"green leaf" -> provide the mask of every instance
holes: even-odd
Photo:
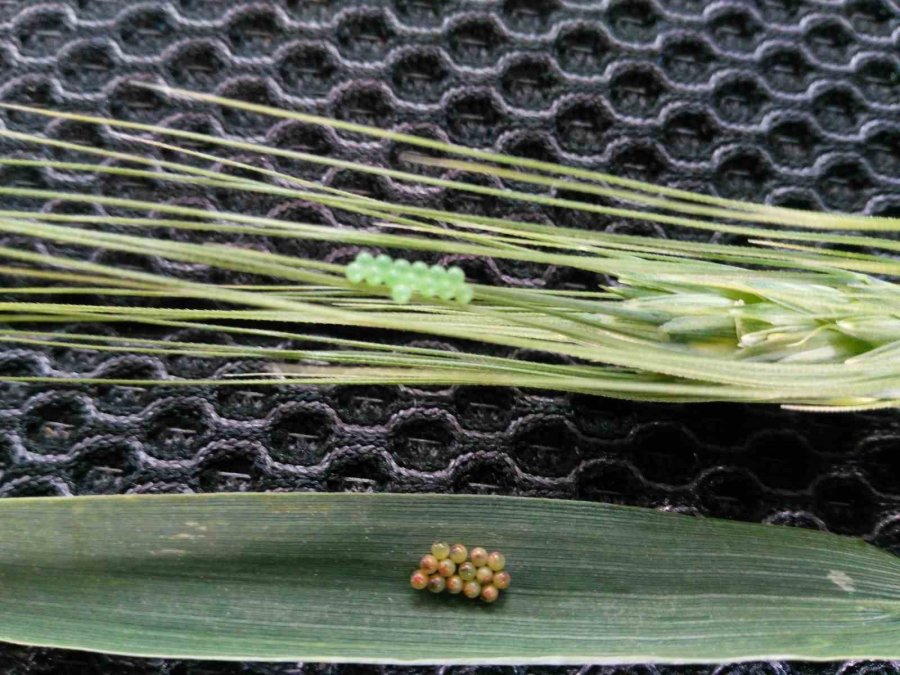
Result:
[[[745,659],[795,659],[900,658],[900,559],[857,540],[798,529],[745,524],[583,502],[476,496],[292,493],[0,499],[0,639],[18,643],[160,657],[401,663],[718,662]],[[503,550],[514,582],[496,605],[411,590],[407,577],[435,537]]]

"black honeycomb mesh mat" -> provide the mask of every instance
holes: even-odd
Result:
[[[223,0],[18,2],[0,1],[0,99],[243,136],[282,146],[397,165],[401,148],[293,123],[174,101],[128,85],[136,77],[446,138],[456,142],[586,166],[691,189],[808,208],[900,216],[900,8],[890,0],[614,0],[598,3],[563,0],[392,0],[290,0],[247,4]],[[252,389],[232,388],[27,387],[0,383],[0,496],[264,490],[433,491],[538,495],[659,507],[718,517],[789,524],[853,534],[900,554],[900,417],[893,413],[826,416],[736,405],[649,405],[514,389],[369,387]],[[437,674],[435,669],[159,661],[2,646],[0,672],[26,675],[99,672],[164,674],[299,673],[346,675]],[[205,376],[246,369],[250,364],[4,347],[0,352],[0,375],[87,373],[106,377]],[[5,183],[173,200],[331,223],[347,216],[258,196],[194,192],[109,177],[80,177],[48,171],[16,169],[3,172]],[[589,674],[843,674],[900,673],[900,665],[762,663],[700,668],[589,668]],[[682,237],[703,235],[454,195],[451,207],[617,231]],[[562,269],[499,264],[448,256],[478,281],[589,289],[599,281]],[[281,163],[278,168],[380,196],[447,206],[450,194]],[[124,142],[109,131],[10,113],[1,117],[5,126],[115,148]],[[88,251],[65,252],[213,282],[240,277],[188,266]],[[335,261],[349,260],[356,249],[262,238],[245,244]],[[492,675],[575,675],[579,668],[478,668]],[[3,153],[34,154],[34,149],[4,144]],[[475,668],[443,668],[440,675],[469,675]],[[14,246],[58,248],[18,238]],[[128,326],[98,328],[128,334]],[[46,209],[75,208],[48,202]]]

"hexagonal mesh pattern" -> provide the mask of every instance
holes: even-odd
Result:
[[[888,0],[612,0],[595,4],[563,0],[354,0],[286,0],[282,2],[74,0],[54,3],[0,2],[0,99],[247,137],[327,155],[399,165],[400,148],[308,126],[174,101],[127,84],[139,77],[453,140],[729,196],[821,209],[900,216],[900,10]],[[353,490],[483,492],[587,499],[667,508],[720,517],[791,524],[859,535],[900,554],[900,418],[890,413],[834,417],[792,414],[765,407],[644,405],[513,389],[351,387],[332,389],[43,387],[0,385],[0,496],[232,490]],[[119,672],[124,673],[435,673],[421,669],[162,662],[3,646],[0,652],[3,673]],[[171,200],[326,223],[348,218],[322,209],[257,197],[39,170],[4,170],[7,183]],[[250,367],[243,363],[7,348],[0,351],[0,374],[84,373],[110,377],[203,376]],[[598,281],[567,270],[445,256],[481,281],[529,286],[591,288]],[[511,206],[494,199],[453,196],[452,208],[541,219],[568,225],[678,237],[699,235],[584,215]],[[278,161],[276,167],[337,186],[441,207],[450,204],[449,194]],[[122,138],[105,130],[8,113],[4,125],[110,148],[126,147]],[[897,664],[806,665],[778,663],[691,669],[695,673],[899,673]],[[246,245],[340,262],[352,258],[356,249],[260,238]],[[93,258],[206,280],[225,278],[204,268],[95,252],[77,252]],[[630,669],[589,669],[591,673],[684,673],[685,669],[638,667]],[[526,669],[486,668],[497,675],[524,675]],[[34,150],[4,143],[4,153],[33,154]],[[156,337],[212,339],[163,332]],[[574,675],[579,669],[532,669]]]

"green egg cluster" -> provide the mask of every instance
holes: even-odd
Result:
[[[448,268],[438,265],[429,265],[421,261],[411,263],[404,259],[393,259],[385,254],[374,256],[370,253],[364,251],[359,253],[354,261],[347,266],[345,273],[348,280],[355,284],[362,284],[372,287],[387,286],[390,290],[392,299],[399,304],[409,303],[415,295],[427,300],[437,299],[465,304],[470,303],[473,297],[473,288],[465,282],[465,274],[461,268],[454,266]]]
[[[431,546],[431,552],[421,558],[418,568],[411,573],[410,585],[417,590],[427,589],[435,594],[446,590],[452,594],[461,594],[470,599],[480,598],[487,603],[493,603],[498,599],[501,591],[509,587],[511,579],[509,572],[505,569],[506,561],[502,553],[495,551],[489,554],[484,548],[476,547],[470,551],[462,544],[458,543],[451,546],[446,542],[438,541]]]

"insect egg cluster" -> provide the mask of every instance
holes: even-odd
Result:
[[[465,282],[465,274],[461,268],[454,266],[447,268],[437,265],[429,265],[422,261],[410,262],[404,259],[393,259],[384,253],[374,257],[371,253],[364,251],[358,254],[355,260],[346,267],[345,276],[353,284],[363,284],[373,287],[386,286],[390,288],[392,298],[396,303],[407,304],[415,294],[425,299],[438,299],[466,304],[470,303],[473,297],[473,288]]]
[[[511,579],[509,572],[505,570],[505,556],[498,551],[488,553],[484,548],[476,547],[469,550],[463,544],[457,543],[451,546],[446,542],[438,541],[432,545],[431,552],[421,558],[418,569],[413,572],[410,578],[411,586],[418,590],[427,589],[434,593],[446,591],[452,594],[462,594],[471,599],[481,598],[484,602],[493,603],[498,599],[500,591],[509,587]]]

